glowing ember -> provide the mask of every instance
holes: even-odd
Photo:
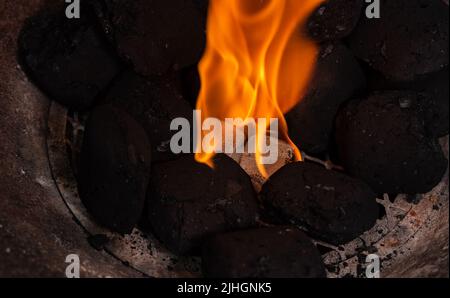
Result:
[[[265,130],[257,126],[255,142],[257,167],[263,176],[268,177],[261,160],[261,148],[266,139],[271,118],[279,119],[279,136],[293,146],[297,161],[302,159],[300,152],[289,138],[287,125],[283,115],[300,101],[314,68],[318,51],[318,46],[301,32],[305,22],[322,0],[211,0],[208,14],[207,35],[207,46],[199,67],[202,85],[196,108],[202,112],[202,118],[214,117],[223,121],[227,118],[242,118],[244,124],[251,120],[264,118],[268,122]],[[208,150],[196,154],[197,161],[213,166],[211,160],[216,151]],[[223,144],[211,144],[213,149]]]

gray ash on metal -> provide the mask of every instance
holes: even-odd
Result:
[[[142,215],[145,199],[146,191],[150,175],[150,144],[145,132],[134,119],[124,112],[111,106],[100,106],[93,110],[87,122],[81,155],[81,159],[78,180],[79,193],[83,204],[98,223],[120,233],[130,233]]]
[[[317,239],[336,245],[343,244],[355,238],[372,227],[378,218],[379,209],[376,200],[376,195],[364,182],[335,171],[328,170],[321,166],[306,162],[298,162],[287,165],[270,177],[263,186],[260,197],[265,207],[265,212],[279,223],[289,224],[293,223],[301,226],[306,229],[308,234]]]
[[[186,254],[193,253],[202,243],[205,238],[218,233],[252,227],[257,224],[258,210],[256,195],[249,177],[241,167],[231,158],[223,154],[214,156],[214,169],[197,162],[192,155],[186,155],[176,160],[155,164],[152,169],[152,176],[147,196],[148,204],[148,219],[156,236],[172,251],[178,254]]]
[[[261,228],[216,235],[209,240],[203,245],[202,262],[203,272],[206,277],[214,278],[326,278],[325,268],[317,249],[308,237],[298,229],[294,227],[280,226],[282,227]]]

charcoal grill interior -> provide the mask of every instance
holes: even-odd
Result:
[[[197,254],[181,255],[168,248],[143,222],[134,227],[131,233],[124,235],[100,225],[86,209],[80,197],[77,178],[77,162],[80,157],[76,151],[81,148],[87,119],[90,114],[89,110],[82,111],[64,106],[52,99],[31,76],[19,54],[18,42],[25,20],[47,8],[59,5],[56,0],[42,0],[20,1],[4,0],[0,5],[3,16],[0,23],[0,98],[2,105],[0,112],[0,136],[2,140],[0,151],[0,276],[31,277],[65,277],[65,256],[76,253],[81,258],[81,277],[203,277],[201,259]],[[364,277],[364,269],[361,265],[368,254],[377,253],[382,261],[382,277],[448,277],[448,224],[449,220],[448,191],[448,168],[440,181],[427,194],[376,194],[380,212],[373,227],[352,240],[335,245],[313,236],[313,241],[321,256],[327,277]],[[364,64],[363,71],[374,76],[368,78],[367,86],[385,92],[399,88],[413,89],[408,83],[389,85],[381,74],[386,69],[370,70]],[[309,161],[324,169],[331,166],[321,160],[337,160],[336,156],[328,156],[312,147]],[[440,149],[448,161],[448,131],[436,138]],[[319,39],[329,39],[328,35],[342,33],[322,32],[317,27],[313,27]],[[358,88],[343,86],[340,94],[361,92]],[[191,94],[196,92],[195,75],[187,81],[193,84],[187,88]],[[151,149],[163,163],[167,156],[157,148]],[[343,62],[347,70],[352,68],[353,58]],[[327,135],[332,124],[328,123],[323,129]],[[334,71],[323,62],[324,71]],[[242,166],[244,157],[234,157]],[[149,71],[146,65],[142,65],[142,73]],[[308,100],[314,100],[315,93],[308,96]],[[297,113],[287,118],[294,121]],[[331,91],[320,91],[320,81],[316,93]],[[334,51],[324,46],[323,51]],[[193,70],[188,67],[183,75]],[[338,44],[336,51],[343,51]],[[360,65],[364,57],[358,57]],[[305,111],[296,111],[300,116]],[[396,77],[404,74],[395,73]],[[341,103],[336,103],[336,110]],[[112,72],[117,71],[114,65]]]

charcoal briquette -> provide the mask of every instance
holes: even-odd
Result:
[[[418,80],[411,82],[392,82],[387,79],[380,73],[375,71],[367,70],[369,89],[378,91],[385,90],[412,90],[429,95],[427,96],[423,96],[424,101],[422,103],[426,125],[429,134],[439,138],[449,134],[449,71],[447,67],[446,69],[426,76]]]
[[[80,168],[78,178],[78,185],[81,199],[88,211],[98,223],[114,231],[122,233],[130,233],[138,221],[143,211],[147,187],[150,175],[151,150],[146,134],[136,121],[123,111],[108,105],[103,105],[94,109],[90,115],[86,125],[81,155]]]
[[[314,238],[336,245],[343,244],[355,238],[372,227],[376,222],[379,210],[376,201],[376,194],[363,182],[336,171],[328,170],[322,166],[306,162],[296,162],[285,166],[269,178],[263,186],[260,197],[270,218],[276,219],[278,223],[288,224],[293,223],[301,226],[306,229],[308,234]]]
[[[205,46],[205,18],[198,5],[191,0],[174,0],[170,1],[140,0],[130,1],[126,0],[106,1],[106,14],[101,15],[108,25],[106,26],[107,30],[111,30],[112,39],[115,43],[120,56],[130,61],[138,73],[148,76],[161,75],[195,64],[199,61]]]
[[[361,15],[363,4],[363,0],[328,0],[319,6],[311,17],[307,25],[309,35],[315,40],[320,42],[329,41],[333,41],[341,39],[349,35],[356,25]]]
[[[178,254],[188,254],[195,253],[195,249],[199,247],[204,239],[215,234],[255,226],[258,215],[258,208],[256,196],[249,177],[234,160],[223,154],[215,155],[214,160],[214,169],[195,160],[193,155],[188,154],[176,160],[154,164],[148,195],[148,219],[156,236],[172,251]]]
[[[59,14],[47,13],[41,13],[27,20],[19,39],[19,48],[21,60],[30,76],[52,99],[74,110],[84,110],[91,107],[99,95],[120,71],[120,65],[114,54],[109,50],[107,45],[87,16],[80,19],[66,19],[63,10]]]
[[[379,194],[388,193],[403,193],[410,194],[425,193],[429,191],[440,182],[447,168],[447,161],[437,140],[427,132],[424,108],[422,103],[427,101],[427,95],[411,91],[383,91],[374,93],[367,98],[352,101],[340,110],[336,122],[336,140],[340,161],[348,173],[365,181]]]
[[[204,277],[213,278],[326,278],[325,268],[318,250],[307,236],[297,228],[282,226],[281,227],[261,228],[222,234],[213,237],[206,242],[202,249],[202,265]]]
[[[323,45],[320,52],[315,72],[310,82],[306,96],[290,111],[287,113],[286,117],[288,124],[290,137],[301,150],[313,154],[322,153],[326,151],[330,142],[334,124],[334,120],[340,105],[364,88],[366,83],[364,74],[356,60],[348,49],[340,43]]]
[[[355,55],[363,60],[373,68],[383,73],[385,77],[395,81],[412,81],[425,75],[441,70],[448,65],[449,55],[449,8],[443,1],[427,0],[380,0],[380,18],[372,18],[362,17],[349,39],[349,45]]]
[[[155,162],[168,160],[176,158],[170,148],[170,140],[176,131],[170,131],[170,123],[176,118],[182,117],[191,121],[193,109],[183,96],[172,76],[150,80],[137,74],[132,71],[126,71],[120,78],[116,80],[106,95],[104,100],[109,103],[124,110],[132,116],[146,131],[151,143],[152,148],[152,161]]]

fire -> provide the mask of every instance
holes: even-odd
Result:
[[[297,161],[302,159],[301,153],[289,138],[287,125],[284,115],[300,101],[313,71],[318,53],[318,46],[303,34],[302,29],[309,17],[323,0],[211,0],[208,13],[207,34],[207,45],[199,67],[201,86],[197,107],[205,118],[212,117],[223,120],[227,118],[255,119],[266,118],[269,125],[271,117],[279,120],[279,135],[293,147]],[[256,161],[261,174],[267,178],[267,173],[261,161],[261,144],[266,141],[267,129],[256,129]],[[196,152],[196,161],[213,166],[211,159],[214,154],[213,150]],[[212,148],[223,144],[211,144]]]

